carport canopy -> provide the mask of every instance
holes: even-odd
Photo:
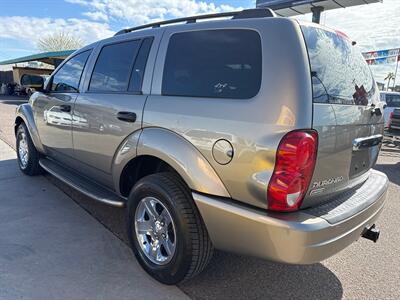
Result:
[[[45,52],[36,54],[8,60],[2,61],[1,60],[0,65],[7,65],[28,62],[33,61],[37,61],[56,66],[76,50],[65,50],[63,51]]]
[[[315,8],[319,8],[323,11],[340,8],[344,8],[352,6],[381,2],[384,0],[257,0],[256,4],[258,8],[267,7],[273,9],[277,15],[287,17],[304,14],[311,13]]]

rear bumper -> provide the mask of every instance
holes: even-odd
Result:
[[[310,214],[305,210],[294,213],[268,213],[211,197],[193,193],[194,200],[201,213],[214,246],[219,249],[258,257],[280,262],[296,264],[308,264],[321,261],[342,250],[360,237],[364,229],[374,224],[384,206],[388,184],[388,180],[385,174],[377,171],[371,171],[379,180],[379,187],[373,187],[374,191],[367,199],[363,193],[363,198],[369,205],[365,207],[364,202],[354,198],[361,189],[371,190],[370,180],[360,187],[355,194],[351,195],[343,202],[330,210],[323,209],[319,215],[315,213],[314,208]],[[362,207],[358,210],[354,210],[354,205],[350,205],[351,201],[356,203]],[[338,222],[337,214],[342,212],[346,217]],[[335,213],[335,218],[327,218],[331,211]],[[348,214],[350,208],[352,213]]]

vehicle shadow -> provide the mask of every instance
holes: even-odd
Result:
[[[385,173],[388,177],[391,182],[397,185],[400,185],[400,135],[393,135],[391,136],[386,136],[384,140],[383,145],[380,152],[380,157],[377,163],[374,167],[374,169],[378,170]]]
[[[334,273],[321,264],[305,265],[288,265],[271,262],[255,258],[236,255],[220,251],[216,251],[207,269],[198,276],[191,280],[179,285],[182,290],[192,298],[197,299],[270,299],[278,298],[283,299],[341,299],[343,292],[341,283]]]
[[[321,264],[305,265],[288,265],[270,262],[260,259],[232,254],[216,250],[209,266],[199,275],[192,279],[177,286],[193,299],[267,299],[271,298],[288,299],[341,299],[343,292],[341,283],[334,273]],[[128,245],[125,226],[126,214],[124,209],[111,207],[95,201],[83,195],[74,189],[69,187],[50,175],[45,175],[46,177],[68,195],[79,205]]]
[[[400,158],[399,161],[397,163],[393,164],[379,164],[379,163],[374,166],[374,169],[385,173],[391,182],[397,185],[400,185]]]

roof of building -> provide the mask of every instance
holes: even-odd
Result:
[[[0,65],[7,65],[11,64],[27,62],[32,61],[38,61],[53,65],[56,65],[56,61],[65,59],[67,57],[75,51],[76,50],[63,50],[65,51],[61,51],[45,52],[36,54],[22,57],[3,61],[0,62]]]
[[[344,8],[352,6],[381,2],[384,0],[257,0],[257,7],[263,8],[264,7],[268,7],[274,10],[276,14],[280,16],[287,17],[309,13],[311,13],[313,8],[320,7],[326,10],[324,11],[339,8]]]

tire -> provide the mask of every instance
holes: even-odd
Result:
[[[17,128],[16,137],[16,144],[18,163],[20,170],[27,175],[32,176],[38,175],[43,173],[43,170],[39,164],[40,154],[36,149],[33,143],[28,130],[25,124],[21,123]]]
[[[166,284],[175,284],[193,277],[198,274],[206,267],[212,256],[213,251],[213,247],[208,235],[205,225],[192,198],[190,191],[178,176],[172,173],[166,173],[151,174],[143,178],[135,184],[130,193],[128,200],[128,207],[127,227],[130,244],[133,252],[141,265],[147,273],[160,282]],[[163,259],[168,256],[165,262],[154,261],[146,251],[141,247],[146,247],[148,241],[153,240],[147,233],[144,238],[137,233],[140,216],[144,216],[140,222],[145,222],[147,210],[145,208],[145,213],[141,215],[143,204],[147,201],[153,201],[154,206],[160,215],[166,215],[165,208],[172,220],[172,227],[166,220],[165,224],[168,228],[167,239],[158,238],[161,242],[159,257]],[[163,246],[166,240],[170,240],[171,244],[175,246],[173,254],[169,255]],[[157,226],[153,226],[152,235],[157,235]]]

